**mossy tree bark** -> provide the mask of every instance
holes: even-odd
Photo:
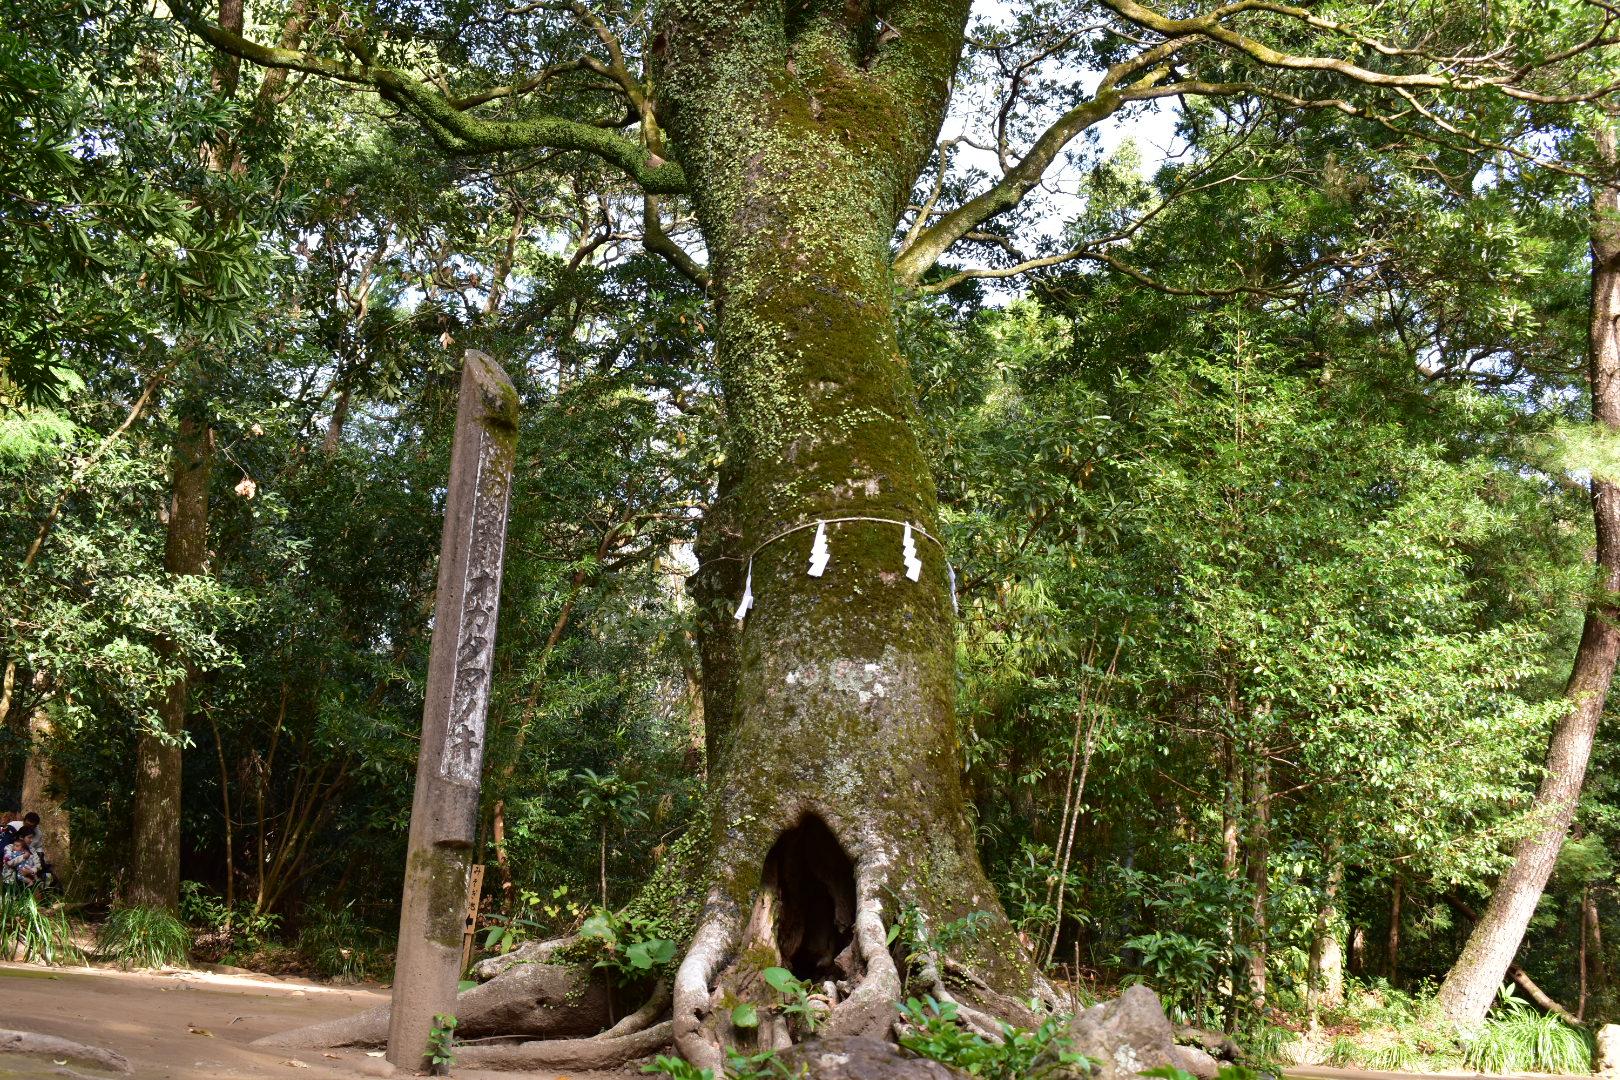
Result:
[[[968,9],[959,3],[903,5],[890,16],[900,36],[889,49],[877,49],[877,25],[840,4],[815,4],[798,14],[695,3],[674,5],[666,30],[666,124],[680,144],[709,252],[718,313],[717,349],[732,438],[731,482],[717,511],[732,542],[717,553],[744,568],[751,551],[754,607],[739,631],[710,630],[710,640],[723,643],[728,707],[712,708],[710,834],[714,875],[695,936],[675,986],[675,1034],[682,1053],[697,1065],[718,1065],[720,1045],[782,1042],[785,1032],[736,1030],[721,1003],[757,990],[759,968],[781,964],[817,985],[833,982],[831,1032],[886,1031],[902,986],[884,935],[904,904],[932,929],[980,910],[993,913],[965,959],[990,985],[1027,992],[1029,978],[979,863],[966,818],[953,713],[953,621],[944,555],[919,539],[925,569],[919,583],[904,576],[900,526],[864,520],[828,526],[831,562],[822,578],[807,576],[811,528],[762,544],[789,528],[831,518],[872,517],[913,523],[937,535],[934,481],[917,438],[915,394],[896,336],[890,238],[941,122]]]
[[[163,731],[142,731],[138,737],[134,802],[134,829],[129,887],[126,899],[132,905],[178,911],[179,899],[182,741],[188,704],[191,671],[185,664],[170,684],[159,707]],[[174,576],[206,573],[209,486],[213,451],[213,434],[205,419],[184,402],[172,458],[171,496],[166,530],[165,569]],[[176,656],[174,643],[162,642],[165,655]]]
[[[1601,594],[1588,606],[1582,635],[1565,693],[1567,708],[1555,726],[1548,746],[1546,769],[1533,803],[1537,816],[1533,831],[1520,842],[1461,954],[1443,983],[1438,997],[1449,1020],[1468,1028],[1482,1022],[1519,948],[1572,823],[1599,723],[1620,654],[1620,611],[1611,600],[1620,589],[1620,485],[1594,477],[1591,487]],[[1612,182],[1594,185],[1592,196],[1592,300],[1589,346],[1589,375],[1593,421],[1610,431],[1620,430],[1620,187]],[[1613,130],[1602,124],[1594,134],[1611,178],[1620,164]]]

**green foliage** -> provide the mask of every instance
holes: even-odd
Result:
[[[210,892],[201,882],[181,881],[180,917],[197,931],[193,940],[193,951],[214,959],[225,960],[234,956],[249,957],[269,943],[280,927],[281,919],[278,914],[256,911],[252,905],[239,900],[233,909],[226,906],[223,900]]]
[[[787,999],[779,1008],[781,1014],[788,1018],[794,1030],[813,1036],[826,1013],[827,1007],[824,1001],[812,1000],[810,985],[796,978],[788,969],[777,967],[768,967],[761,972],[761,976],[769,986]]]
[[[144,969],[184,965],[188,959],[191,942],[191,933],[175,914],[162,909],[131,906],[115,908],[97,932],[99,951],[113,960],[122,969]]]
[[[20,952],[22,960],[55,965],[84,962],[84,955],[73,940],[66,914],[59,905],[43,904],[37,890],[16,885],[0,886],[0,940],[8,960]]]
[[[1344,1006],[1323,1017],[1336,1028],[1351,1028],[1347,1033],[1336,1035],[1327,1047],[1327,1064],[1338,1066],[1400,1071],[1447,1069],[1463,1065],[1456,1027],[1441,1015],[1431,997],[1406,994],[1381,982],[1367,986],[1351,985]]]
[[[1023,1030],[1010,1025],[1002,1025],[1003,1042],[996,1043],[958,1023],[955,1003],[939,1002],[930,996],[922,1000],[909,999],[899,1006],[905,1030],[900,1037],[901,1045],[913,1052],[986,1080],[1038,1080],[1042,1077],[1066,1076],[1087,1068],[1086,1058],[1070,1049],[1064,1018],[1051,1017],[1034,1030]]]
[[[806,1069],[792,1070],[778,1060],[774,1050],[752,1055],[746,1055],[727,1049],[727,1066],[723,1071],[723,1080],[796,1080],[806,1074]],[[643,1073],[668,1076],[675,1080],[715,1080],[714,1071],[706,1068],[699,1069],[677,1057],[659,1055],[641,1069]]]
[[[1540,1012],[1512,994],[1510,988],[1504,987],[1499,1007],[1473,1036],[1463,1042],[1463,1059],[1467,1067],[1483,1073],[1506,1074],[1533,1072],[1559,1074],[1586,1075],[1592,1072],[1594,1045],[1589,1032],[1569,1026],[1554,1015]]]
[[[353,982],[376,977],[385,977],[392,967],[392,951],[380,933],[363,925],[356,916],[352,902],[337,909],[315,907],[299,931],[297,942],[298,953],[320,977],[339,982]]]
[[[621,982],[633,982],[661,972],[675,959],[676,943],[658,934],[662,931],[655,921],[624,913],[599,908],[580,926],[579,937],[595,957],[594,966],[605,969]]]
[[[427,1056],[433,1068],[434,1074],[447,1076],[454,1063],[454,1053],[456,1045],[455,1032],[458,1022],[455,1016],[447,1014],[435,1014],[428,1041]]]

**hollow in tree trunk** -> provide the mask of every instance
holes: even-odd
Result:
[[[1573,820],[1596,733],[1620,654],[1620,613],[1607,599],[1620,589],[1620,485],[1595,478],[1590,483],[1601,594],[1588,605],[1583,631],[1565,693],[1566,705],[1554,728],[1547,751],[1546,772],[1535,795],[1533,830],[1519,842],[1482,915],[1440,989],[1439,1000],[1448,1020],[1471,1029],[1483,1020],[1519,948]],[[1613,182],[1594,186],[1592,197],[1592,293],[1588,369],[1594,422],[1611,432],[1620,430],[1620,189]],[[1618,160],[1613,131],[1601,123],[1594,133],[1608,175],[1614,174]]]

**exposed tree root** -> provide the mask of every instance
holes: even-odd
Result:
[[[671,993],[667,980],[659,980],[655,985],[647,1001],[636,1011],[622,1018],[609,1029],[601,1033],[600,1038],[619,1038],[640,1032],[653,1026],[667,1015],[671,1001]]]
[[[464,1046],[456,1051],[456,1063],[461,1066],[503,1070],[573,1069],[586,1070],[617,1068],[639,1058],[649,1056],[669,1047],[673,1039],[673,1025],[667,1021],[632,1033],[612,1038],[604,1034],[589,1038],[551,1039],[482,1046]]]
[[[825,1027],[828,1036],[884,1036],[893,1025],[896,1003],[902,996],[902,984],[898,969],[889,951],[881,915],[881,902],[867,875],[861,875],[862,885],[859,907],[856,914],[853,939],[865,969],[864,976],[846,998],[836,1003]]]
[[[480,982],[486,982],[520,965],[538,963],[550,963],[557,953],[578,941],[577,936],[567,936],[543,941],[525,943],[507,953],[482,959],[471,967],[471,977]]]
[[[710,986],[713,978],[738,940],[737,916],[729,901],[721,895],[712,894],[696,933],[677,971],[673,992],[673,1038],[679,1055],[695,1067],[719,1070],[725,1063],[718,1032],[710,1031],[711,1005]]]
[[[468,1037],[493,1036],[535,1036],[555,1038],[590,1035],[601,1030],[609,1021],[606,982],[577,967],[542,963],[525,963],[509,967],[504,973],[457,996],[458,1033]],[[384,1005],[357,1015],[271,1035],[256,1041],[255,1045],[287,1049],[318,1049],[342,1046],[381,1046],[387,1041],[390,1006]]]
[[[114,1051],[48,1035],[14,1030],[0,1030],[0,1054],[21,1054],[47,1056],[53,1060],[64,1059],[95,1068],[126,1075],[133,1075],[133,1068],[124,1056]]]
[[[940,964],[937,954],[928,951],[919,958],[918,973],[921,980],[929,986],[930,992],[938,1002],[955,1004],[958,1018],[972,1031],[989,1040],[999,1043],[1004,1041],[996,1019],[962,1001],[948,989],[940,972]]]
[[[895,1003],[905,996],[905,980],[892,952],[883,919],[884,887],[889,872],[882,843],[861,844],[862,858],[854,864],[820,818],[807,814],[781,834],[764,863],[762,877],[746,923],[730,896],[714,890],[675,980],[673,1016],[675,1044],[681,1056],[696,1067],[720,1070],[728,1046],[748,1052],[786,1049],[799,1034],[776,1008],[783,1000],[762,978],[766,967],[785,967],[810,991],[805,1004],[823,1014],[816,1033],[824,1037],[888,1037],[896,1025]],[[1029,1007],[995,991],[984,976],[929,951],[917,959],[912,974],[939,1000],[955,1003],[960,1020],[976,1033],[1000,1041],[1002,1020],[1027,1025],[1036,1019]],[[743,1003],[756,1005],[757,1027],[737,1029],[733,1008]],[[964,990],[947,985],[946,969]]]

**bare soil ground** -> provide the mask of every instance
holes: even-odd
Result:
[[[365,1010],[387,1000],[387,990],[374,985],[329,986],[301,979],[194,971],[130,973],[94,968],[48,968],[0,962],[0,1027],[51,1035],[123,1053],[141,1080],[322,1080],[379,1074],[381,1061],[360,1050],[304,1051],[267,1050],[249,1046],[250,1041],[272,1033]],[[95,1071],[77,1066],[71,1074],[47,1060],[0,1053],[0,1079],[93,1075]],[[541,1073],[523,1074],[541,1080],[631,1080],[638,1073]],[[492,1080],[514,1074],[456,1069],[456,1076],[471,1080]]]

